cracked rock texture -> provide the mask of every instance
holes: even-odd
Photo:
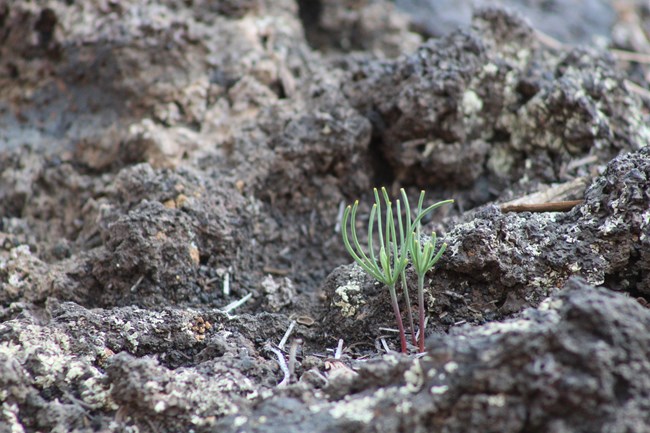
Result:
[[[573,18],[540,8],[530,17],[493,7],[474,10],[471,23],[442,31],[425,25],[433,18],[385,0],[109,1],[0,1],[0,432],[428,432],[646,432],[648,423],[650,300],[650,156],[647,101],[630,80],[644,84],[642,65],[621,65],[601,44],[550,46],[529,23],[550,22],[567,28]],[[344,205],[360,199],[357,227],[362,244],[374,186],[386,186],[393,196],[403,187],[412,198],[425,189],[428,201],[454,198],[456,204],[439,209],[423,223],[447,242],[447,251],[425,279],[427,353],[399,354],[388,291],[352,263],[340,240]],[[628,50],[633,39],[620,33],[631,16],[613,17],[618,34],[608,35],[608,25],[574,28],[580,41],[623,41]],[[572,209],[560,212],[508,212],[507,204],[537,202],[579,200]],[[416,275],[408,268],[405,279],[415,301]],[[641,23],[649,16],[641,4],[631,9]],[[583,2],[591,18],[603,2]]]

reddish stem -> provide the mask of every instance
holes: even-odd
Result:
[[[399,307],[395,290],[394,285],[393,287],[389,287],[394,313],[395,314],[399,332],[401,347],[401,353],[407,353],[407,346],[404,328],[402,319]]]
[[[419,328],[420,332],[419,337],[419,349],[420,353],[425,351],[424,347],[425,333],[425,317],[424,310],[422,307],[419,312]]]
[[[418,277],[418,299],[419,321],[419,351],[424,353],[425,329],[425,315],[424,296],[424,292],[423,288],[424,284],[424,275]]]
[[[417,345],[415,329],[414,325],[412,309],[408,289],[406,282],[406,277],[404,271],[402,274],[402,288],[404,295],[404,299],[406,304],[408,321],[411,337],[411,341],[414,346]]]

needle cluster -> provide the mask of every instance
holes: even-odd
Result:
[[[412,217],[409,202],[404,188],[400,190],[404,206],[404,217],[400,200],[395,200],[395,209],[385,188],[380,189],[385,208],[382,216],[382,203],[378,189],[374,189],[375,202],[371,210],[368,227],[367,253],[360,245],[356,230],[356,217],[359,201],[345,209],[343,217],[342,234],[344,244],[346,249],[358,265],[371,276],[388,287],[392,304],[398,327],[402,352],[406,353],[407,349],[406,336],[396,292],[396,283],[402,278],[402,289],[408,311],[412,342],[416,344],[410,303],[405,276],[405,270],[410,261],[418,277],[418,302],[419,336],[418,349],[424,352],[424,321],[425,317],[424,296],[424,277],[427,271],[431,269],[440,258],[446,247],[445,243],[436,251],[437,238],[434,232],[426,241],[420,234],[421,219],[433,210],[445,204],[453,203],[453,200],[440,201],[423,209],[425,191],[421,191],[416,214]],[[378,245],[374,246],[375,228],[377,229]]]

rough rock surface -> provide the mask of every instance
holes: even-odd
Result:
[[[556,182],[589,174],[589,164],[576,165],[575,161],[586,157],[589,161],[605,163],[622,150],[635,150],[647,144],[650,133],[637,107],[637,101],[625,88],[622,75],[613,68],[613,63],[605,54],[583,49],[575,49],[551,59],[540,47],[530,27],[520,18],[488,8],[474,18],[472,31],[459,30],[437,40],[430,40],[411,55],[383,63],[349,62],[350,80],[345,87],[355,105],[375,122],[375,143],[397,180],[429,189],[435,186],[453,191],[458,199],[459,190],[467,189],[468,207],[495,199],[503,189],[537,190],[539,183]]]
[[[640,71],[619,68],[611,55],[593,46],[548,48],[522,16],[494,8],[476,10],[472,23],[432,40],[387,0],[113,1],[0,1],[0,432],[210,432],[478,431],[643,432],[648,420],[650,297],[650,158],[648,114],[628,80]],[[429,200],[456,199],[424,222],[446,240],[449,249],[425,280],[428,353],[399,355],[388,291],[351,262],[340,240],[343,205],[360,198],[358,230],[362,239],[373,186],[383,185],[394,194],[403,186],[412,197],[423,188]],[[572,210],[534,213],[505,211],[514,199],[529,203],[558,189],[562,200],[581,200]],[[407,283],[415,300],[415,273],[407,269]]]
[[[245,412],[226,419],[218,426],[226,431],[267,431],[267,426],[278,426],[286,422],[287,432],[312,431],[322,432],[352,429],[363,432],[424,431],[464,432],[469,431],[498,432],[543,431],[574,432],[609,431],[643,432],[647,430],[649,401],[644,397],[650,382],[649,342],[650,311],[632,299],[604,289],[595,289],[582,280],[573,277],[561,291],[535,308],[523,311],[517,319],[489,323],[479,327],[461,326],[446,335],[428,340],[428,354],[418,359],[390,355],[364,364],[355,376],[337,384],[346,388],[343,395],[324,387],[323,392],[330,400],[313,402],[313,396],[294,398],[278,396],[262,403],[252,412]],[[287,418],[286,408],[313,416]],[[231,426],[238,421],[242,424],[241,430]]]

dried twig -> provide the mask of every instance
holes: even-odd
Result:
[[[501,205],[501,212],[565,212],[569,211],[575,206],[583,203],[583,200],[571,200],[567,201],[530,204],[521,204]]]
[[[502,204],[500,205],[502,212],[517,211],[529,211],[528,206],[535,206],[539,204],[543,204],[559,202],[563,202],[576,199],[584,195],[584,191],[587,184],[587,178],[580,177],[561,184],[556,184],[541,188],[539,191],[530,194]],[[574,164],[589,163],[589,160],[582,159],[574,161]],[[542,207],[543,211],[551,211]]]

